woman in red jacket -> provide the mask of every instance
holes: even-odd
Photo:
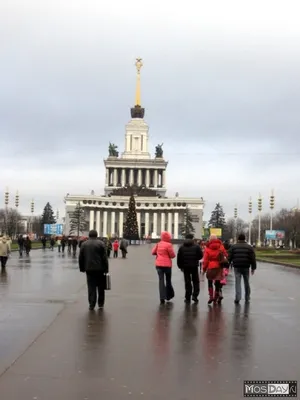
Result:
[[[172,274],[172,259],[176,257],[173,247],[171,243],[171,234],[167,232],[161,232],[161,240],[152,250],[152,255],[156,255],[156,267],[159,278],[159,286],[160,300],[161,304],[164,304],[166,300],[169,301],[175,296],[174,291],[171,280]]]
[[[208,285],[209,297],[208,304],[211,304],[213,302],[217,303],[221,303],[223,298],[222,291],[222,286],[221,281],[223,278],[223,274],[222,261],[227,259],[227,253],[221,241],[217,237],[216,235],[211,235],[210,240],[207,245],[204,253],[203,264],[203,274],[207,273],[206,274],[208,281]],[[215,284],[215,293],[213,290],[213,281]]]

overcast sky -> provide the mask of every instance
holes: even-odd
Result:
[[[37,214],[48,200],[63,213],[64,207],[63,198],[66,193],[76,194],[103,193],[105,175],[103,161],[106,156],[109,141],[116,143],[123,152],[125,125],[130,120],[130,107],[134,104],[135,81],[135,57],[142,57],[144,61],[142,73],[142,103],[146,110],[145,118],[150,127],[150,143],[152,154],[156,144],[164,142],[164,154],[169,163],[167,177],[169,195],[204,197],[207,217],[217,201],[223,204],[228,216],[232,216],[234,205],[238,205],[240,214],[246,218],[249,195],[256,199],[260,191],[265,198],[265,209],[272,187],[276,194],[276,208],[295,206],[299,197],[300,151],[300,47],[299,0],[275,0],[184,0],[125,0],[2,0],[0,7],[0,105],[1,172],[0,197],[8,185],[12,199],[17,189],[20,193],[20,211],[30,213],[30,199],[35,198]]]

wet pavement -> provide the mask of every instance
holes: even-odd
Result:
[[[79,273],[76,259],[46,250],[31,251],[30,259],[20,259],[14,253],[9,261],[7,275],[0,278],[0,400],[48,400],[52,399],[75,400],[172,399],[176,400],[213,399],[243,399],[243,380],[296,380],[300,378],[300,297],[299,293],[300,271],[268,264],[259,264],[257,274],[251,279],[252,291],[252,300],[249,306],[233,304],[234,290],[232,273],[224,290],[225,299],[222,306],[207,306],[207,283],[202,281],[199,306],[185,306],[183,300],[184,295],[183,278],[177,267],[173,269],[173,282],[176,294],[173,304],[159,306],[157,278],[149,246],[131,247],[128,260],[111,260],[112,291],[107,294],[105,311],[88,312],[84,274]]]

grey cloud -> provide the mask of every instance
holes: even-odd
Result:
[[[130,117],[130,108],[134,102],[135,81],[134,58],[140,55],[144,57],[144,68],[142,72],[142,101],[146,109],[146,120],[150,126],[151,152],[158,142],[164,142],[165,155],[169,160],[168,184],[171,191],[206,197],[210,205],[214,203],[213,198],[222,200],[230,210],[235,199],[228,199],[228,186],[243,203],[250,192],[276,184],[286,189],[291,203],[296,195],[289,186],[295,177],[300,149],[298,138],[300,125],[300,92],[299,75],[300,59],[298,52],[300,37],[297,32],[293,38],[282,35],[274,36],[229,34],[220,30],[215,32],[196,24],[176,26],[178,15],[165,22],[161,17],[154,26],[154,13],[146,20],[147,12],[132,26],[135,14],[122,19],[119,15],[101,13],[98,7],[87,23],[85,9],[80,16],[79,2],[74,1],[70,19],[66,19],[67,9],[62,5],[61,13],[55,13],[58,1],[36,10],[33,1],[26,11],[10,6],[10,17],[0,23],[1,31],[10,40],[0,44],[0,59],[2,71],[0,78],[0,138],[5,140],[6,151],[0,159],[1,169],[9,165],[24,171],[37,167],[46,180],[50,179],[48,173],[52,170],[54,175],[62,168],[69,177],[77,163],[97,172],[98,178],[84,176],[76,166],[77,183],[60,181],[57,194],[53,195],[49,186],[48,196],[62,200],[63,193],[73,190],[88,192],[90,186],[100,191],[103,183],[103,159],[107,154],[108,141],[116,142],[122,152],[124,144],[124,127]],[[34,182],[28,182],[30,192],[39,191],[39,186]],[[18,186],[18,179],[5,172],[4,180],[16,179],[14,186]],[[48,194],[41,194],[44,202]],[[178,165],[182,176],[178,177]],[[15,17],[14,10],[20,10]]]

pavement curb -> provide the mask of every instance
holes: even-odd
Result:
[[[293,268],[300,269],[300,265],[296,265],[282,262],[267,260],[259,258],[257,258],[256,257],[257,261],[262,262],[269,264],[274,264],[288,267]]]

